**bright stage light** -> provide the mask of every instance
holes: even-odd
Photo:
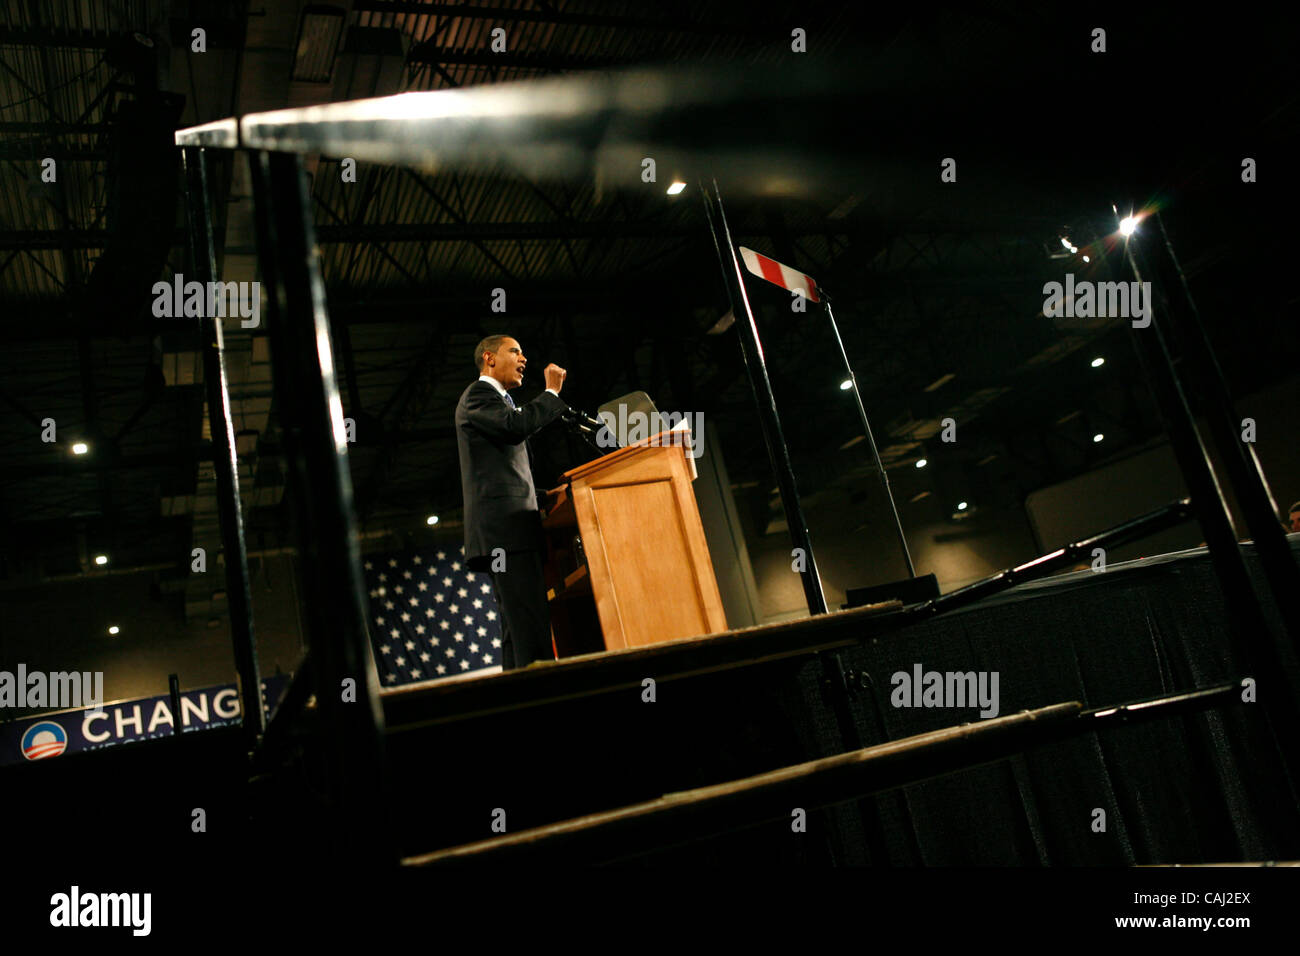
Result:
[[[426,524],[431,526],[436,525],[439,521],[439,517],[436,515],[429,515],[426,520]]]
[[[1137,224],[1137,220],[1134,216],[1129,216],[1120,221],[1119,228],[1119,232],[1126,237],[1130,236],[1135,232]]]
[[[679,182],[673,182],[667,189],[667,195],[676,195],[682,192],[686,188],[686,184],[678,181]]]
[[[1102,357],[1095,357],[1091,362],[1091,368],[1097,368],[1101,366],[1105,363],[1105,359]]]
[[[88,445],[83,442],[77,442],[72,446],[72,450],[75,455],[85,455],[88,451]]]
[[[849,378],[840,383],[839,389],[844,390],[849,390],[852,386],[852,382]]]
[[[928,464],[928,460],[924,458],[920,458],[915,464],[915,468],[924,468]]]
[[[101,566],[108,564],[108,556],[101,554],[95,556],[94,561],[95,564]]]
[[[1104,436],[1102,433],[1098,433],[1093,436],[1093,443],[1099,443],[1104,440]]]
[[[958,511],[962,511],[966,510],[968,506],[968,502],[964,501],[958,502],[957,509]]]
[[[108,633],[111,635],[117,635],[120,630],[118,626],[115,625],[108,628]]]

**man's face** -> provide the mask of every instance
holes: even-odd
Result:
[[[1295,533],[1300,532],[1300,508],[1298,510],[1291,512],[1289,516],[1291,520],[1290,525],[1290,532]]]
[[[518,342],[508,337],[502,343],[495,354],[486,359],[485,373],[495,378],[507,389],[514,388],[522,385],[526,363],[526,359]]]

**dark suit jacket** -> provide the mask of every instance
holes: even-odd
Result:
[[[537,498],[525,442],[526,438],[561,415],[568,405],[548,391],[512,411],[500,393],[488,383],[478,379],[463,392],[454,414],[462,480],[465,551],[467,564],[480,569],[489,565],[494,547],[510,550],[541,549],[543,544]]]

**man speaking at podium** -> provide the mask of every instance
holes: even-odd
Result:
[[[544,369],[547,389],[535,399],[517,407],[508,391],[523,384],[526,359],[518,342],[507,335],[490,335],[475,347],[475,362],[481,376],[462,393],[454,415],[462,480],[465,556],[470,569],[490,571],[502,617],[502,670],[524,667],[537,660],[553,660],[549,615],[543,575],[544,539],[526,441],[529,436],[561,416],[568,407],[558,396],[567,372],[552,363]]]

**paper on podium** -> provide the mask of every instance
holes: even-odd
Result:
[[[647,438],[632,442],[631,446],[671,446],[680,445],[686,449],[685,457],[689,466],[692,482],[698,477],[698,473],[693,456],[690,452],[691,446],[690,422],[683,419],[669,429],[657,433]]]
[[[693,455],[689,451],[691,446],[690,437],[690,423],[685,418],[673,426],[669,433],[685,433],[685,444],[688,450],[686,457],[687,462],[689,466],[692,481],[698,477],[698,473]]]

